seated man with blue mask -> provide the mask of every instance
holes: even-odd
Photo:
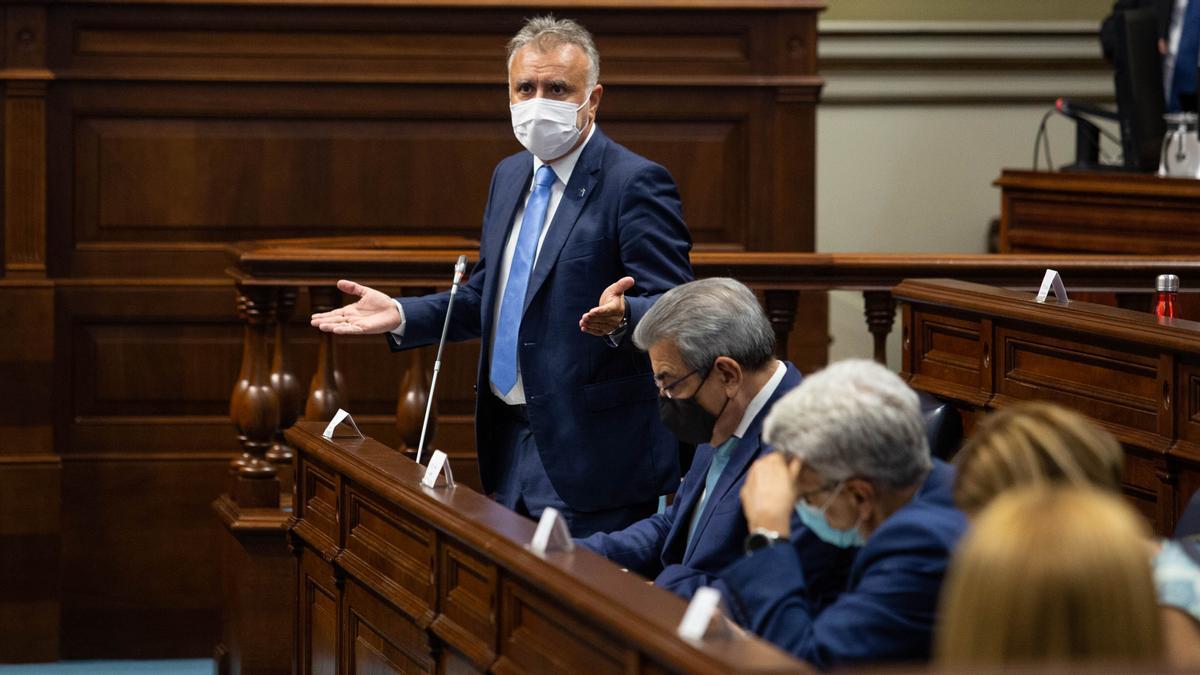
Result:
[[[665,293],[642,318],[632,335],[636,347],[648,351],[655,378],[660,388],[659,408],[664,425],[684,443],[698,445],[695,458],[669,508],[612,534],[595,534],[578,542],[633,571],[655,580],[655,584],[689,599],[696,588],[711,583],[716,573],[741,556],[747,530],[738,494],[749,466],[769,449],[762,437],[762,423],[773,403],[800,383],[801,375],[795,367],[774,358],[774,332],[754,294],[742,284],[729,278],[710,278],[681,285]]]
[[[929,658],[940,589],[953,547],[966,528],[965,516],[953,505],[953,468],[939,460],[931,459],[917,396],[896,374],[869,360],[840,361],[810,377],[777,403],[766,420],[764,436],[777,450],[753,464],[740,494],[748,527],[747,556],[724,571],[717,585],[730,601],[732,615],[750,630],[821,669],[868,663],[921,661]],[[862,546],[853,559],[845,587],[833,602],[823,607],[811,602],[812,580],[829,574],[806,555],[815,537],[840,547]],[[792,515],[798,515],[807,528],[790,538]]]

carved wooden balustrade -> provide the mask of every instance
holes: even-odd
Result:
[[[291,368],[285,319],[294,313],[298,290],[307,290],[314,313],[341,305],[342,299],[333,284],[338,278],[350,278],[395,294],[416,294],[447,288],[453,263],[460,253],[475,261],[476,243],[460,238],[412,237],[378,237],[370,238],[322,238],[253,242],[230,247],[236,263],[228,270],[237,282],[239,308],[247,321],[245,360],[231,403],[231,414],[243,440],[244,455],[233,462],[238,475],[246,480],[276,478],[277,468],[290,464],[291,453],[282,442],[281,432],[301,417],[326,421],[346,398],[341,369],[336,361],[333,335],[321,334],[315,371],[305,398]],[[696,277],[732,276],[758,290],[777,335],[777,352],[786,359],[789,337],[796,319],[798,292],[844,290],[863,292],[866,327],[874,340],[874,359],[884,362],[887,337],[894,325],[895,305],[890,289],[905,278],[952,278],[1014,289],[1036,289],[1046,268],[1058,269],[1071,290],[1127,307],[1148,306],[1155,275],[1170,272],[1188,279],[1200,275],[1200,258],[1151,256],[1001,255],[700,252],[691,254]],[[402,444],[412,448],[424,413],[428,383],[427,366],[417,350],[400,380],[396,422]],[[273,357],[265,344],[274,336]]]

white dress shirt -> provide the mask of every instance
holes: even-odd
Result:
[[[537,257],[553,222],[556,212],[579,157],[596,130],[594,122],[586,139],[573,151],[549,164],[557,178],[552,185],[550,197],[545,218],[531,270],[536,269]],[[515,248],[519,237],[526,204],[532,191],[533,181],[532,176],[525,197],[517,211],[499,265],[494,268],[500,275],[497,283],[495,309],[492,318],[492,338],[493,342]],[[518,359],[516,384],[506,395],[499,392],[491,385],[492,393],[509,405],[521,405],[526,403],[520,364]],[[402,322],[393,332],[399,342],[402,337],[406,323],[402,306],[397,299],[396,303]],[[484,351],[482,358],[490,359],[492,344],[482,345]],[[534,156],[533,174],[546,163]],[[571,316],[563,319],[570,320]]]

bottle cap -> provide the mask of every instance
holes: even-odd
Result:
[[[1180,281],[1178,276],[1173,274],[1161,274],[1157,276],[1155,286],[1157,292],[1177,292],[1180,287]]]

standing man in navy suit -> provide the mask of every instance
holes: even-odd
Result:
[[[621,528],[655,511],[658,495],[672,492],[679,483],[678,444],[657,418],[657,394],[648,359],[631,344],[630,334],[660,294],[693,278],[688,256],[691,245],[675,184],[666,170],[609,140],[594,123],[604,87],[599,84],[599,59],[591,35],[576,22],[541,16],[530,20],[508,44],[509,107],[516,138],[529,150],[504,159],[495,170],[484,215],[479,261],[458,295],[449,330],[449,340],[482,339],[477,384],[476,437],[483,488],[508,507],[537,518],[547,506],[563,511],[573,534],[584,535]],[[337,286],[360,299],[352,305],[312,317],[313,326],[336,334],[387,333],[393,349],[410,349],[439,341],[449,294],[395,299],[345,279]]]
[[[689,599],[699,586],[709,585],[719,571],[742,556],[743,541],[748,533],[738,494],[750,465],[770,448],[762,437],[762,423],[775,401],[799,384],[802,376],[794,366],[774,358],[774,331],[753,292],[735,279],[709,278],[689,283],[667,292],[643,318],[632,335],[637,348],[648,350],[659,390],[659,406],[663,421],[681,441],[698,445],[695,458],[670,507],[613,534],[597,533],[578,542],[633,571],[655,580],[655,584]]]

